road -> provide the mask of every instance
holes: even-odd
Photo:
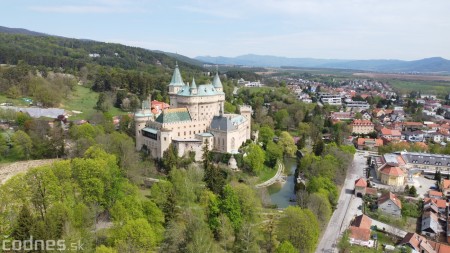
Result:
[[[316,253],[330,252],[338,252],[336,245],[337,245],[340,235],[348,226],[351,220],[357,215],[361,214],[361,212],[358,208],[362,203],[362,199],[357,198],[353,195],[354,183],[356,180],[364,175],[364,170],[367,160],[362,153],[356,152],[352,165],[349,169],[343,186],[340,194],[337,208],[334,212],[316,250]]]

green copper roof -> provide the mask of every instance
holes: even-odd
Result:
[[[182,79],[178,66],[178,64],[176,64],[175,69],[173,73],[171,81],[169,85],[176,86],[183,86],[185,85]]]
[[[214,87],[218,88],[222,88],[223,87],[221,81],[219,77],[218,72],[216,72],[216,74],[213,80],[213,83],[212,83]]]
[[[223,92],[219,91],[211,84],[202,84],[197,87],[197,94],[191,94],[191,88],[190,88],[187,86],[182,87],[178,93],[177,94],[177,95],[182,96],[211,96],[215,95],[224,94]]]
[[[173,109],[169,109],[163,110],[163,112],[157,117],[155,121],[161,123],[171,123],[183,121],[190,121],[191,117],[187,109],[188,108],[175,108]]]
[[[195,82],[195,80],[193,77],[192,82],[192,83],[190,87],[192,88],[190,89],[197,88],[197,86]]]

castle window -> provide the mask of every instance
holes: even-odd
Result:
[[[180,136],[180,132],[178,132],[178,136]]]
[[[168,140],[166,139],[168,138],[164,137],[164,141]]]

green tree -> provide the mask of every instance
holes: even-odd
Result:
[[[168,148],[168,149],[163,152],[163,156],[162,161],[163,168],[166,172],[170,172],[172,169],[177,167],[179,161],[178,152],[175,146],[171,143]]]
[[[316,156],[320,156],[323,152],[325,147],[325,145],[322,139],[317,139],[315,143],[314,142],[313,151]]]
[[[283,157],[283,151],[282,147],[281,147],[272,141],[270,141],[267,143],[266,150],[266,161],[268,165],[268,166],[272,167],[276,165],[277,160],[282,159]]]
[[[276,248],[275,253],[296,253],[298,252],[292,244],[288,241],[284,241]]]
[[[28,134],[21,130],[19,130],[12,135],[11,140],[13,147],[12,146],[12,151],[15,156],[20,159],[29,159],[30,157],[31,152],[32,148],[32,141]]]
[[[277,124],[278,125],[276,125],[278,129],[282,129],[286,130],[288,126],[289,114],[287,110],[285,109],[281,109],[275,113],[275,117],[274,118]]]
[[[324,191],[323,191],[319,193],[314,193],[310,195],[307,207],[310,210],[314,213],[317,218],[322,229],[326,228],[327,225],[332,213],[332,207],[329,201],[328,197],[328,193]]]
[[[259,133],[259,141],[263,143],[264,146],[266,146],[269,141],[273,141],[273,139],[275,135],[274,130],[268,126],[264,126],[260,128]]]
[[[244,156],[244,162],[249,169],[249,170],[254,172],[258,172],[262,170],[264,166],[263,164],[265,160],[265,154],[263,150],[259,145],[252,143],[247,147],[246,152],[246,156]]]
[[[13,228],[11,235],[15,240],[21,240],[21,241],[30,239],[30,235],[31,235],[34,224],[34,220],[30,211],[27,205],[23,205],[18,216]]]
[[[319,225],[317,219],[311,211],[307,209],[301,209],[300,207],[290,206],[284,210],[283,216],[280,219],[277,228],[277,232],[279,240],[284,241],[288,241],[301,252],[313,252],[317,244],[319,236]]]
[[[236,106],[231,103],[227,101],[225,101],[224,107],[225,113],[235,113],[236,111]]]
[[[156,236],[152,227],[146,219],[140,218],[141,219],[131,220],[127,222],[122,226],[116,228],[113,231],[112,239],[117,248],[119,252],[150,252],[156,245]]]
[[[279,137],[278,144],[281,148],[282,146],[283,153],[288,156],[294,157],[297,150],[294,139],[292,137],[289,133],[290,132],[282,131]]]
[[[224,191],[221,205],[221,209],[228,217],[229,218],[231,223],[234,230],[239,230],[243,222],[242,213],[241,207],[238,196],[230,185],[227,185],[224,187]]]

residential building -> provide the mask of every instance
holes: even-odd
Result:
[[[355,181],[355,189],[354,191],[356,196],[361,197],[365,195],[366,194],[367,182],[365,179],[361,178],[360,178]]]
[[[367,247],[372,247],[374,246],[374,242],[371,238],[371,228],[372,220],[367,216],[363,214],[358,216],[352,221],[350,228],[349,226],[349,240],[351,244],[354,244]]]
[[[401,202],[396,196],[396,195],[390,192],[384,193],[386,194],[381,195],[379,199],[378,200],[378,210],[379,210],[383,213],[394,216],[401,217],[401,211],[402,207]]]
[[[361,134],[368,134],[374,131],[374,125],[371,121],[367,120],[355,120],[350,124],[352,131],[352,133]]]
[[[358,138],[357,141],[357,148],[360,149],[367,149],[372,150],[377,148],[381,146],[383,146],[383,140],[378,138],[377,139],[363,138]]]
[[[399,167],[392,166],[388,165],[387,165],[380,169],[379,172],[379,177],[382,183],[387,185],[400,187],[404,185],[405,183],[405,172]]]
[[[335,95],[324,93],[319,95],[319,99],[323,104],[327,104],[331,105],[340,106],[342,105],[342,99],[340,95]]]
[[[370,105],[365,101],[353,101],[349,100],[351,101],[346,101],[345,106],[346,110],[349,111],[353,111],[360,112],[364,110],[366,110],[370,108]]]
[[[442,226],[439,223],[437,215],[431,211],[427,211],[422,214],[421,230],[421,234],[428,237],[432,238],[436,238],[436,237],[439,233],[443,232]]]
[[[399,246],[406,246],[413,250],[412,252],[423,253],[450,253],[450,246],[445,244],[435,242],[427,239],[423,236],[415,233],[407,233],[404,238],[403,238],[399,244]]]

